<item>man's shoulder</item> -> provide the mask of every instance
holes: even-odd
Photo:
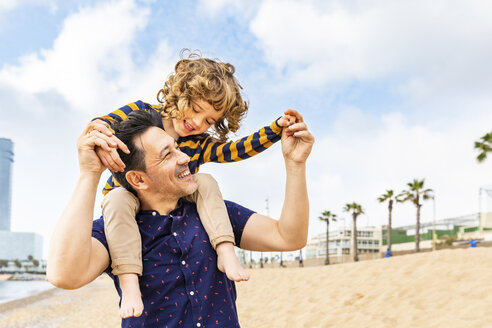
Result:
[[[235,240],[236,245],[239,247],[242,236],[243,231],[246,224],[249,219],[255,212],[247,208],[232,201],[224,200],[226,205],[231,224],[234,232]]]
[[[104,231],[104,221],[102,215],[101,217],[93,221],[92,233],[92,237],[93,237],[99,241],[107,248],[107,242],[106,237]]]
[[[238,217],[241,216],[247,216],[247,217],[251,216],[255,212],[243,206],[232,201],[226,200],[224,200],[225,203],[230,216]]]

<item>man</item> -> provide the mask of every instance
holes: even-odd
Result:
[[[116,136],[129,147],[132,156],[125,161],[126,171],[124,176],[127,187],[139,197],[142,209],[137,218],[142,237],[144,273],[139,280],[145,308],[143,316],[124,319],[121,326],[128,327],[144,326],[151,327],[239,327],[235,303],[236,296],[234,284],[221,272],[217,269],[216,256],[196,212],[196,205],[180,199],[194,192],[197,186],[188,169],[189,158],[177,148],[176,142],[159,127],[160,115],[138,110],[119,126]],[[105,240],[102,219],[92,221],[96,189],[104,167],[95,152],[95,147],[110,147],[108,136],[95,131],[79,137],[77,144],[79,157],[80,176],[74,193],[56,227],[52,237],[48,263],[48,278],[55,286],[68,289],[78,288],[92,281],[104,271],[110,272],[110,259]],[[309,216],[305,171],[305,163],[315,140],[298,114],[297,122],[282,132],[282,147],[287,173],[285,200],[281,216],[279,221],[260,215],[232,202],[226,202],[237,244],[244,249],[259,251],[286,251],[300,249],[306,244]],[[120,293],[116,278],[115,286]]]

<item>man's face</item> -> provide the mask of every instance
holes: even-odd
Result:
[[[173,126],[178,135],[182,137],[201,134],[205,132],[223,116],[223,112],[216,111],[214,107],[207,101],[202,99],[197,98],[190,101],[190,106],[184,112],[184,116],[180,119],[172,119]]]
[[[145,152],[145,161],[147,170],[146,174],[150,178],[151,184],[150,183],[151,190],[171,197],[179,198],[193,193],[197,188],[197,184],[190,172],[188,167],[189,157],[179,150],[174,139],[167,134],[164,130],[156,127],[152,127],[142,134],[137,144],[141,146]]]

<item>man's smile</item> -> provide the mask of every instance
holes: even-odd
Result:
[[[190,172],[188,167],[185,167],[187,168],[181,171],[181,172],[176,175],[179,179],[185,179],[189,177],[190,175],[191,177],[191,172]]]

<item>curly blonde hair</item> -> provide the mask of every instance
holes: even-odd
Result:
[[[235,69],[233,65],[202,57],[198,54],[194,53],[190,53],[184,60],[182,51],[182,58],[175,66],[174,71],[157,94],[157,100],[162,104],[161,115],[165,118],[175,118],[179,119],[183,117],[184,113],[190,106],[191,100],[198,98],[205,100],[211,104],[216,111],[223,111],[223,116],[213,126],[215,134],[214,137],[222,141],[227,140],[227,135],[231,132],[235,132],[239,129],[241,120],[243,119],[248,109],[248,102],[242,99],[241,91],[242,87],[234,76]]]

